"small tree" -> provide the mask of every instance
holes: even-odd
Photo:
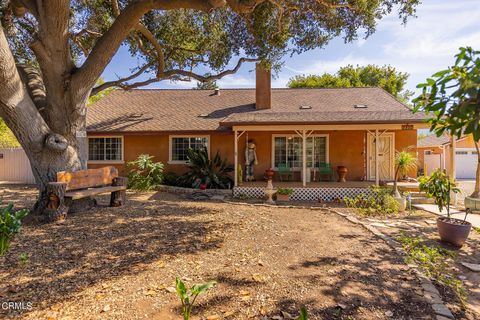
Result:
[[[480,132],[480,51],[476,51],[469,47],[462,47],[456,57],[455,64],[447,69],[436,73],[424,83],[419,84],[417,87],[422,89],[422,94],[414,100],[415,106],[414,111],[421,110],[430,113],[431,118],[428,120],[431,126],[431,131],[435,132],[437,136],[441,136],[445,131],[456,137],[471,134],[473,137],[478,157],[475,188],[471,196],[473,198],[480,198],[480,154],[479,150]]]
[[[450,179],[444,171],[440,169],[438,169],[429,176],[427,177],[421,177],[419,186],[420,190],[426,192],[428,196],[434,198],[440,212],[445,207],[447,210],[447,218],[450,219],[450,192],[458,193],[460,190],[456,186],[455,182],[450,180]]]
[[[394,181],[394,196],[399,197],[401,196],[399,192],[397,182],[400,176],[406,176],[410,170],[416,168],[417,162],[417,158],[410,152],[406,150],[397,151],[395,157],[395,168],[396,166]]]

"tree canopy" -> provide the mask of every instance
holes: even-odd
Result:
[[[348,65],[339,69],[335,74],[325,73],[321,75],[299,75],[291,78],[288,84],[289,88],[330,88],[353,87],[381,87],[403,102],[408,102],[413,92],[405,89],[406,82],[410,74],[398,71],[393,67],[388,65],[382,66],[373,65],[359,66]]]

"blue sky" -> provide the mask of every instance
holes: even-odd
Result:
[[[320,74],[326,72],[335,72],[340,67],[349,64],[357,65],[376,64],[380,65],[389,64],[395,67],[399,70],[411,74],[406,88],[415,91],[415,86],[437,71],[443,69],[452,64],[454,55],[460,46],[471,46],[480,51],[480,0],[425,0],[417,9],[417,18],[411,18],[404,26],[394,13],[385,17],[378,23],[377,32],[367,39],[361,39],[353,43],[345,44],[342,39],[335,39],[325,48],[310,51],[302,54],[284,58],[284,66],[272,83],[272,87],[285,87],[289,79],[298,74]],[[121,48],[105,71],[103,76],[107,81],[128,74],[129,69],[139,65],[137,59],[131,57],[125,48]],[[254,64],[244,64],[237,74],[228,76],[217,82],[221,88],[254,87]],[[165,81],[148,86],[151,88],[193,88],[196,82],[171,82]]]

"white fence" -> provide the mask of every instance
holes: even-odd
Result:
[[[29,161],[23,149],[19,148],[9,148],[5,149],[0,149],[0,183],[30,184],[34,184],[35,180],[31,169]]]

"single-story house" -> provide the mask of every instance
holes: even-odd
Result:
[[[452,164],[452,139],[450,135],[444,134],[439,137],[433,134],[422,138],[417,142],[417,155],[419,162],[419,168],[428,175],[433,171],[438,168],[446,170],[449,175],[452,175],[452,168],[454,165],[456,179],[475,179],[478,157],[474,141],[472,135],[467,135],[455,140],[455,157]]]
[[[235,187],[239,187],[238,167],[246,164],[246,149],[249,141],[255,144],[258,164],[254,166],[254,176],[257,181],[263,181],[266,169],[288,168],[292,173],[291,183],[299,187],[319,187],[318,181],[325,178],[318,175],[318,168],[327,162],[335,171],[338,166],[345,166],[348,171],[346,179],[355,186],[391,181],[394,176],[394,151],[409,148],[416,153],[417,129],[427,128],[425,113],[412,113],[410,108],[381,88],[271,89],[271,76],[269,71],[257,66],[256,89],[187,90],[146,90],[114,91],[87,109],[87,129],[89,144],[88,168],[114,165],[124,172],[126,162],[133,160],[140,154],[149,154],[166,165],[165,171],[171,171],[180,174],[186,170],[186,150],[206,146],[210,155],[218,152],[235,166]],[[242,187],[259,187],[259,182],[244,183]]]

